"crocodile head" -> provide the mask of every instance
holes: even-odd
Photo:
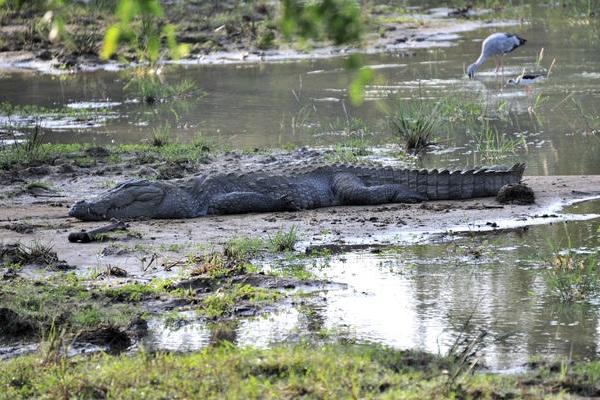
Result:
[[[85,200],[79,201],[73,205],[69,212],[70,216],[75,217],[81,220],[90,221],[108,220],[112,218],[123,219],[159,218],[164,210],[162,209],[169,206],[164,201],[167,195],[168,189],[165,184],[157,182],[152,182],[145,180],[132,181],[125,182],[91,200]]]

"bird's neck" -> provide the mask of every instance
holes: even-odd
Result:
[[[481,53],[481,54],[477,60],[474,63],[477,67],[478,68],[486,61],[488,57],[483,53]]]

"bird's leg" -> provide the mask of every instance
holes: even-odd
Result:
[[[497,75],[499,71],[499,60],[497,55],[494,56],[495,65],[496,69],[495,67],[495,74]]]
[[[503,63],[504,57],[502,56],[500,56],[501,71],[501,75],[503,79],[504,77],[504,67]]]

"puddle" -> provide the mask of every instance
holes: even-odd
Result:
[[[407,246],[381,247],[376,251],[357,250],[335,255],[308,269],[319,277],[344,284],[315,294],[319,301],[305,302],[300,306],[289,304],[263,316],[239,320],[227,329],[226,338],[242,345],[266,346],[321,332],[343,332],[362,340],[377,342],[400,348],[417,348],[436,353],[444,353],[470,320],[469,329],[476,331],[483,329],[490,333],[482,355],[486,365],[493,370],[506,373],[519,369],[532,356],[552,357],[561,356],[577,359],[589,359],[600,355],[600,301],[593,301],[589,304],[564,305],[559,303],[546,285],[543,275],[551,253],[551,245],[564,248],[565,228],[569,233],[572,247],[584,252],[598,247],[600,219],[596,218],[590,222],[573,220],[567,223],[532,226],[526,230],[469,234],[465,232],[453,235],[422,237],[420,243]],[[159,319],[150,324],[151,333],[146,343],[156,348],[181,351],[195,350],[215,342],[224,334],[222,328],[211,326],[188,314],[191,321],[178,328],[164,328]],[[600,200],[572,204],[564,210],[565,215],[600,215]]]

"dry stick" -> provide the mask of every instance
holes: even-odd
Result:
[[[150,260],[146,266],[144,268],[143,263],[142,265],[143,271],[146,272],[154,262],[158,259],[158,255],[156,253],[152,253],[151,259]],[[145,260],[145,257],[143,260],[142,258],[142,264]]]
[[[71,232],[68,236],[69,242],[76,243],[87,243],[98,240],[102,234],[118,230],[127,230],[128,225],[121,221],[113,219],[110,225],[94,229],[87,231],[83,230],[79,232]]]
[[[554,58],[549,68],[547,73],[547,77],[549,77],[551,72],[553,68],[556,63],[556,58]]]

